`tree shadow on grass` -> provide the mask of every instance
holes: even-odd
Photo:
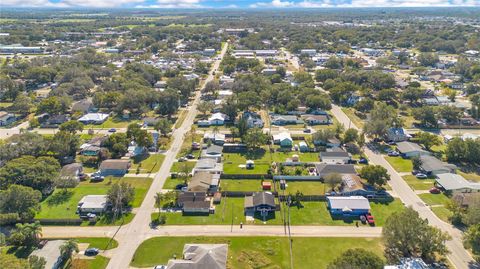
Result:
[[[73,195],[73,191],[63,191],[62,189],[62,191],[54,193],[54,194],[50,196],[51,197],[47,200],[47,204],[50,206],[53,206],[62,204],[68,201]]]
[[[35,248],[33,247],[12,247],[8,249],[9,250],[5,253],[10,254],[15,256],[15,257],[24,259],[28,257]]]
[[[245,157],[246,159],[250,159],[254,160],[263,158],[266,152],[266,150],[262,148],[259,149],[246,151],[246,152],[241,153],[241,156]]]
[[[133,159],[134,164],[137,164],[145,160],[149,157],[150,157],[150,155],[147,151],[147,153],[142,154],[135,157]]]

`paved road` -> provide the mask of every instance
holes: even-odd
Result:
[[[452,240],[446,242],[446,244],[451,253],[447,256],[451,263],[458,269],[471,268],[480,268],[478,264],[475,265],[472,256],[464,248],[462,242],[462,234],[460,230],[441,220],[433,213],[408,185],[401,176],[384,158],[379,152],[376,152],[367,147],[364,151],[371,162],[384,167],[387,169],[391,177],[389,184],[392,188],[393,192],[397,195],[406,206],[410,206],[419,213],[421,217],[428,220],[430,224],[435,226],[448,233],[452,236]],[[348,117],[341,109],[340,107],[333,105],[331,112],[344,126],[349,126],[352,128],[358,129]]]
[[[117,269],[128,268],[129,265],[135,251],[144,239],[140,234],[142,234],[149,230],[149,225],[151,221],[151,214],[154,210],[154,200],[155,194],[161,190],[168,176],[170,169],[174,162],[183,142],[185,135],[190,129],[197,113],[197,105],[200,99],[201,92],[197,90],[194,102],[188,111],[188,113],[181,127],[175,130],[172,136],[174,139],[170,148],[165,154],[165,159],[159,171],[155,177],[149,190],[142,204],[134,218],[130,224],[122,227],[118,235],[117,240],[120,244],[109,263],[107,268],[112,269]],[[201,89],[210,81],[214,80],[214,73],[218,68],[222,59],[226,52],[228,47],[228,43],[222,50],[219,60],[215,61],[209,74]]]
[[[281,225],[244,225],[242,229],[237,225],[232,226],[228,225],[166,225],[151,229],[150,228],[139,231],[135,236],[143,240],[153,237],[162,236],[286,236],[284,227]],[[381,227],[374,227],[336,226],[291,226],[291,235],[297,237],[360,237],[364,238],[369,237],[381,237]],[[118,227],[109,226],[97,227],[59,227],[47,226],[42,229],[43,237],[48,238],[86,237],[110,237],[115,234]]]
[[[19,134],[20,133],[22,129],[27,129],[29,125],[29,123],[30,122],[26,121],[17,126],[7,129],[0,129],[0,139],[5,139],[15,134]]]

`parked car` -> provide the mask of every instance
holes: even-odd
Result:
[[[78,178],[82,181],[86,180],[88,177],[89,176],[83,173],[82,173],[78,175]]]
[[[412,175],[416,175],[417,174],[421,172],[417,170],[416,170],[412,170]]]
[[[302,131],[305,133],[311,133],[311,129],[307,128]]]
[[[394,141],[390,141],[389,140],[388,145],[396,145],[396,142]]]
[[[164,265],[158,265],[153,268],[155,269],[164,269],[168,268]]]
[[[183,162],[187,160],[185,157],[180,157],[178,160],[178,162]]]
[[[440,194],[441,192],[441,190],[435,187],[432,188],[428,191],[432,194]]]
[[[189,154],[185,156],[187,159],[195,159],[195,156],[193,154]]]
[[[93,173],[91,177],[90,181],[95,182],[100,182],[104,180],[106,178],[99,173],[97,172],[95,173]]]
[[[89,248],[84,251],[86,252],[84,252],[86,256],[95,256],[99,253],[99,249],[97,248]]]
[[[360,218],[360,222],[361,220],[362,224],[366,224],[367,219],[366,219],[365,215],[361,215]]]
[[[187,187],[187,185],[182,183],[183,184],[180,184],[176,185],[175,189],[177,190],[181,190],[186,187]]]
[[[400,156],[400,153],[396,151],[391,151],[386,154],[389,156],[395,157]]]
[[[114,128],[110,128],[108,131],[108,132],[113,133],[117,132],[116,131],[116,129]]]
[[[417,173],[416,176],[416,178],[421,179],[426,179],[429,177],[425,174],[421,173]]]
[[[370,214],[372,213],[368,213],[365,217],[366,217],[367,223],[372,226],[376,225],[375,224],[375,222],[373,216]]]
[[[357,162],[360,164],[368,164],[368,160],[365,158],[359,158],[361,159]]]

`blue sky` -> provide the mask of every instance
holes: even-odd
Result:
[[[480,0],[241,0],[237,1],[233,0],[0,0],[0,6],[25,7],[62,7],[66,8],[73,7],[98,8],[200,8],[252,8],[256,9],[269,8],[317,8],[340,7],[407,7],[452,6],[480,6]]]

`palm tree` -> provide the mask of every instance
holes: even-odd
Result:
[[[157,192],[155,196],[155,203],[158,208],[159,212],[158,210],[158,215],[157,220],[160,220],[160,211],[161,203],[164,201],[165,197],[163,193],[159,192]]]
[[[64,244],[60,246],[60,250],[62,257],[64,257],[66,259],[70,259],[74,251],[77,253],[79,252],[77,241],[70,239],[71,240],[67,240]]]

